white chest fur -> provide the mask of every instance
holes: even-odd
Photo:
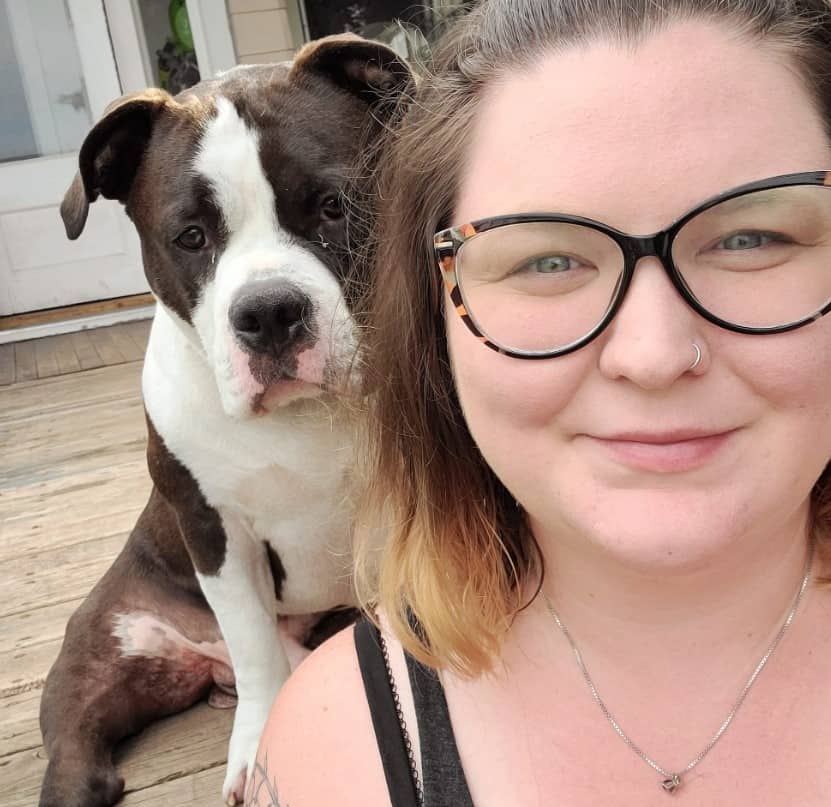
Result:
[[[223,410],[212,371],[196,338],[188,336],[188,326],[160,304],[153,325],[143,373],[143,394],[149,416],[170,451],[195,477],[207,502],[219,512],[225,524],[232,523],[255,539],[269,543],[278,554],[286,573],[279,610],[284,613],[308,613],[352,601],[348,577],[352,520],[350,472],[354,457],[350,431],[333,399],[301,400],[264,416],[233,420]]]

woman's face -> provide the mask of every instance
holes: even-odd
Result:
[[[449,346],[459,398],[471,432],[486,460],[529,514],[538,539],[590,543],[637,566],[702,563],[740,536],[792,529],[806,516],[809,492],[831,455],[831,315],[794,332],[764,336],[736,334],[716,327],[687,307],[655,258],[641,259],[623,305],[610,326],[590,345],[563,357],[532,362],[503,356],[483,346],[448,305],[446,317]],[[628,50],[604,42],[550,54],[531,71],[513,72],[494,84],[481,100],[454,215],[455,224],[504,213],[544,211],[583,215],[636,235],[657,232],[710,196],[753,180],[802,171],[831,169],[831,150],[818,115],[795,70],[774,50],[707,23],[680,23]],[[691,371],[695,343],[702,348],[702,361]]]

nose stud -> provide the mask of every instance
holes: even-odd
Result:
[[[694,341],[692,345],[695,351],[695,357],[687,371],[692,371],[697,367],[701,360],[702,356],[702,352],[700,348]]]

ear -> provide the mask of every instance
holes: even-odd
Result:
[[[88,134],[81,147],[79,157],[79,170],[64,197],[60,210],[68,238],[74,240],[81,234],[87,218],[89,205],[100,196],[125,202],[148,143],[155,123],[162,109],[173,101],[172,96],[163,90],[149,89],[143,92],[121,97],[109,106],[101,119]]]
[[[407,63],[386,45],[359,37],[353,34],[338,34],[313,41],[305,45],[295,57],[289,78],[293,78],[304,71],[321,75],[373,105],[391,100],[413,83],[413,75]]]

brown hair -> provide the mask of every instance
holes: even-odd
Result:
[[[532,66],[545,51],[601,39],[632,45],[672,22],[687,19],[717,20],[747,38],[781,50],[799,70],[831,131],[831,21],[826,2],[786,0],[486,0],[455,26],[441,42],[432,67],[400,114],[380,158],[374,233],[368,258],[373,267],[364,358],[369,387],[369,511],[385,514],[384,540],[379,548],[366,539],[356,546],[356,581],[363,604],[382,606],[391,626],[408,651],[426,663],[472,676],[491,668],[511,619],[527,602],[529,585],[540,584],[544,570],[540,550],[513,498],[483,460],[467,428],[455,392],[445,340],[442,289],[432,250],[433,233],[450,225],[470,130],[482,90],[505,72]],[[814,525],[818,535],[831,520],[831,488],[825,470],[812,496]]]

